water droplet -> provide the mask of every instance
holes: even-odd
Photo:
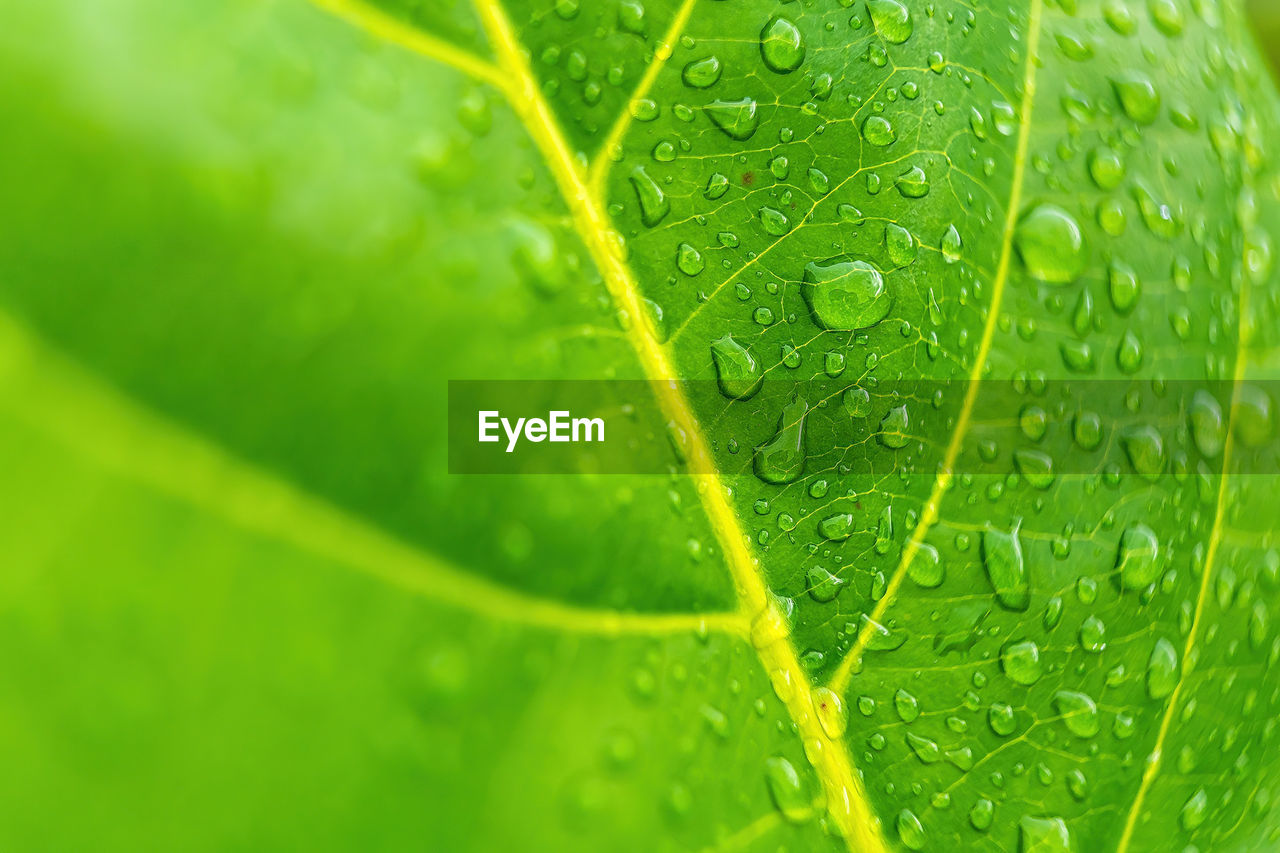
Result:
[[[885,626],[871,619],[864,613],[859,619],[859,633],[867,638],[866,643],[866,649],[873,651],[892,651],[902,646],[908,638],[904,632],[891,630]]]
[[[1246,383],[1239,386],[1238,391],[1239,395],[1235,421],[1235,431],[1242,444],[1250,448],[1258,448],[1267,444],[1272,434],[1274,426],[1274,412],[1271,398],[1263,388],[1251,383]]]
[[[923,198],[930,192],[930,185],[926,173],[919,166],[913,166],[898,176],[895,180],[895,185],[902,196],[911,199]]]
[[[1178,657],[1176,649],[1167,639],[1162,637],[1157,640],[1148,661],[1145,678],[1148,696],[1153,699],[1163,699],[1172,693],[1178,682]]]
[[[896,135],[891,124],[887,118],[879,115],[872,115],[865,120],[862,126],[862,136],[869,143],[878,147],[887,147],[896,140]]]
[[[969,812],[969,820],[974,829],[981,831],[985,831],[992,825],[995,805],[991,800],[984,798],[979,798]]]
[[[720,173],[714,173],[709,177],[707,185],[704,191],[704,196],[709,200],[715,200],[720,198],[728,191],[730,184],[729,179],[724,175]]]
[[[1017,226],[1015,240],[1019,254],[1030,275],[1043,282],[1061,284],[1069,283],[1075,280],[1083,270],[1086,262],[1082,232],[1076,220],[1064,210],[1051,204],[1041,204],[1025,215]]]
[[[1138,523],[1129,526],[1122,534],[1117,554],[1116,566],[1120,573],[1120,580],[1122,588],[1130,590],[1141,590],[1151,585],[1160,574],[1159,549],[1158,540],[1154,532],[1144,524]]]
[[[720,390],[727,397],[742,400],[749,399],[760,389],[763,379],[761,370],[756,360],[748,350],[730,336],[727,335],[711,343],[711,352]]]
[[[689,276],[695,276],[702,272],[705,267],[705,262],[700,252],[688,243],[680,243],[677,252],[677,266],[680,271]]]
[[[802,289],[815,320],[824,329],[849,331],[872,327],[884,319],[890,311],[892,298],[887,292],[884,279],[880,272],[864,261],[838,261],[825,264],[811,262],[804,267]]]
[[[1009,704],[996,702],[992,704],[988,713],[988,723],[993,732],[1002,737],[1006,737],[1012,734],[1016,727],[1016,717],[1013,709]]]
[[[773,484],[784,484],[796,480],[803,472],[805,461],[804,428],[809,406],[805,400],[798,398],[783,409],[775,437],[768,443],[757,450],[754,462],[755,473],[762,481]]]
[[[1200,786],[1186,802],[1180,811],[1179,820],[1181,827],[1188,831],[1198,828],[1203,822],[1206,816],[1208,808],[1208,798],[1204,788]]]
[[[756,101],[748,96],[735,101],[717,100],[706,107],[706,112],[712,122],[730,138],[739,141],[746,141],[756,132],[759,122]]]
[[[913,32],[913,21],[908,7],[898,0],[867,0],[867,8],[875,29],[884,40],[892,44],[902,44],[910,38]]]
[[[813,815],[812,797],[805,782],[790,761],[780,756],[773,756],[766,760],[766,782],[772,799],[777,809],[789,823],[800,824],[807,822]]]
[[[808,569],[807,576],[810,597],[823,604],[836,599],[846,582],[822,567],[815,566]]]
[[[802,64],[805,54],[804,40],[797,26],[785,17],[775,16],[765,25],[760,34],[760,50],[765,65],[774,72],[784,74],[792,72]]]
[[[871,399],[868,391],[860,387],[853,387],[846,390],[842,397],[842,403],[845,409],[852,418],[864,418],[871,412]]]
[[[1148,0],[1148,7],[1154,24],[1159,31],[1170,38],[1180,35],[1184,29],[1185,23],[1183,12],[1173,0]]]
[[[1165,469],[1166,457],[1163,439],[1154,427],[1147,425],[1128,427],[1121,436],[1121,443],[1134,470],[1145,479],[1154,482]]]
[[[941,750],[936,742],[928,738],[908,732],[906,736],[906,742],[916,757],[924,764],[933,764],[942,759]]]
[[[687,63],[682,72],[682,80],[688,86],[699,89],[705,89],[715,84],[720,78],[722,71],[720,60],[713,55],[705,58]]]
[[[1124,163],[1120,156],[1114,149],[1102,145],[1091,152],[1088,163],[1090,174],[1095,184],[1103,190],[1110,190],[1116,188],[1124,179],[1126,172]]]
[[[1204,389],[1200,389],[1195,392],[1188,414],[1192,437],[1197,449],[1208,458],[1215,458],[1223,451],[1226,431],[1222,409],[1218,401]]]
[[[912,695],[904,690],[900,689],[894,694],[894,705],[900,719],[904,722],[909,723],[915,720],[919,716],[920,712],[918,700]]]
[[[1035,683],[1041,676],[1043,672],[1039,648],[1034,641],[1027,639],[1008,643],[1001,649],[1000,660],[1002,671],[1014,682],[1027,686]]]
[[[954,224],[948,226],[947,230],[943,236],[940,244],[940,248],[946,263],[953,264],[961,260],[962,244],[961,237]]]
[[[1132,331],[1126,331],[1117,350],[1116,361],[1118,366],[1123,373],[1133,374],[1140,368],[1144,357],[1144,352],[1141,342]]]
[[[1124,112],[1132,120],[1143,125],[1150,125],[1158,117],[1161,105],[1161,99],[1149,77],[1140,72],[1130,72],[1111,78],[1112,86]]]
[[[790,223],[785,214],[778,210],[764,205],[759,212],[759,216],[762,226],[767,233],[773,236],[782,236],[790,232]]]
[[[1042,490],[1048,489],[1052,485],[1054,478],[1052,459],[1048,454],[1038,450],[1020,449],[1013,454],[1016,468],[1021,476],[1034,488]]]
[[[1039,853],[1071,853],[1071,843],[1069,831],[1062,818],[1023,816],[1019,823],[1019,851]]]
[[[908,576],[918,585],[924,588],[935,588],[941,585],[945,578],[945,571],[937,549],[926,543],[920,543],[908,566]]]
[[[670,204],[658,184],[650,177],[642,166],[637,166],[629,173],[629,179],[635,192],[640,207],[642,223],[647,227],[654,227],[666,217],[670,210]]]
[[[1119,314],[1128,314],[1136,303],[1140,294],[1140,283],[1136,273],[1132,268],[1120,261],[1113,261],[1109,270],[1109,295],[1112,305]]]
[[[984,567],[999,604],[1009,610],[1027,611],[1030,601],[1030,585],[1018,532],[1020,522],[1016,522],[1008,533],[988,527],[982,534],[981,550]]]
[[[618,8],[618,24],[622,30],[635,34],[643,34],[647,28],[645,8],[638,0],[622,0]]]
[[[1105,625],[1096,615],[1089,615],[1082,622],[1078,633],[1081,646],[1087,651],[1094,653],[1101,653],[1106,647],[1106,630]]]
[[[909,429],[909,416],[906,406],[902,405],[890,409],[881,420],[877,434],[877,440],[884,446],[891,449],[900,449],[906,446],[910,438]]]
[[[886,226],[885,235],[886,250],[890,260],[896,267],[904,267],[914,262],[917,256],[916,242],[912,234],[906,229],[896,224],[891,223]]]
[[[847,726],[847,711],[841,698],[835,692],[825,687],[818,687],[813,692],[813,700],[815,712],[824,731],[829,738],[837,739],[843,736]]]

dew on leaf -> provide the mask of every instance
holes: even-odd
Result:
[[[670,204],[659,185],[648,174],[642,166],[636,166],[630,171],[629,178],[635,192],[640,208],[642,223],[647,227],[654,227],[666,217],[670,210]]]
[[[899,192],[904,198],[913,199],[922,198],[928,194],[930,190],[929,180],[925,172],[919,166],[913,166],[898,176],[895,180],[895,185]]]
[[[1038,681],[1043,672],[1039,648],[1035,642],[1028,639],[1009,642],[1001,649],[1000,660],[1002,671],[1013,681],[1024,686],[1028,686]]]
[[[1012,734],[1016,726],[1016,719],[1014,710],[1009,704],[997,702],[991,705],[988,712],[988,723],[993,733],[1002,737],[1006,737]]]
[[[730,336],[727,335],[711,343],[711,352],[720,390],[726,397],[742,400],[749,399],[759,390],[763,381],[762,372],[756,360],[747,349]]]
[[[822,328],[830,330],[857,330],[874,326],[886,317],[892,305],[892,297],[887,291],[883,275],[866,261],[837,261],[827,263],[811,262],[804,267],[802,289],[814,319]]]
[[[915,720],[919,716],[920,712],[918,700],[913,695],[902,689],[898,689],[894,696],[894,702],[895,708],[900,719],[904,722],[909,723]]]
[[[916,241],[912,234],[906,229],[894,223],[886,225],[885,236],[886,251],[891,262],[898,267],[903,267],[908,265],[916,259],[917,253]]]
[[[803,472],[805,461],[804,426],[808,411],[808,404],[805,400],[798,398],[783,408],[779,421],[778,431],[770,442],[757,450],[754,460],[754,472],[762,481],[773,484],[783,484],[795,481]]]
[[[1006,609],[1022,612],[1028,609],[1030,601],[1030,583],[1018,532],[1019,523],[1015,522],[1011,530],[1007,532],[989,527],[983,531],[981,543],[982,559],[987,576],[999,604]]]
[[[808,590],[810,595],[815,601],[826,603],[834,600],[839,594],[845,584],[844,580],[834,575],[826,569],[815,565],[807,571]]]
[[[765,772],[767,786],[775,806],[787,822],[801,824],[807,822],[813,815],[812,797],[805,782],[789,760],[780,756],[772,756],[766,760]]]
[[[774,72],[784,74],[794,71],[802,64],[805,54],[804,40],[797,26],[786,18],[776,15],[765,25],[760,34],[760,50],[765,65]]]
[[[975,802],[969,813],[969,820],[974,829],[981,831],[985,831],[992,825],[995,805],[991,800],[982,797]]]
[[[1084,269],[1086,259],[1082,232],[1077,221],[1063,209],[1051,204],[1040,204],[1022,218],[1015,231],[1015,245],[1028,272],[1033,278],[1047,283],[1064,284],[1074,281]]]
[[[1019,851],[1030,853],[1071,853],[1072,849],[1070,835],[1064,819],[1058,818],[1028,816],[1022,817],[1019,823]]]
[[[1146,688],[1148,696],[1153,699],[1163,699],[1172,693],[1178,682],[1178,654],[1171,642],[1162,636],[1157,641],[1149,657],[1145,677]]]
[[[941,585],[945,578],[945,570],[936,547],[922,542],[917,548],[908,565],[907,572],[912,581],[923,588],[935,588]]]
[[[1151,585],[1160,574],[1159,551],[1159,542],[1153,530],[1144,524],[1136,523],[1126,528],[1122,534],[1117,554],[1116,567],[1119,571],[1121,587],[1130,590],[1141,590]]]
[[[961,259],[962,247],[962,242],[961,237],[954,224],[949,225],[940,242],[940,247],[944,260],[949,264],[953,264],[957,262]]]
[[[932,764],[938,762],[942,756],[941,751],[937,743],[931,739],[909,732],[905,736],[907,744],[916,758],[925,764]]]
[[[689,276],[695,276],[701,273],[705,267],[705,262],[700,252],[688,243],[681,243],[677,250],[677,266],[680,271]]]
[[[715,125],[729,137],[737,141],[745,141],[755,133],[759,124],[759,119],[756,101],[748,96],[737,100],[716,100],[705,108],[708,116]]]
[[[843,541],[851,536],[854,528],[852,513],[838,513],[827,517],[818,523],[818,532],[823,538],[829,541]]]
[[[909,429],[909,415],[906,405],[901,405],[890,409],[881,420],[877,433],[877,440],[884,446],[891,449],[900,449],[906,446],[910,438]]]
[[[773,236],[782,236],[790,232],[790,224],[788,218],[783,212],[771,207],[763,206],[759,212],[759,218],[764,231]]]
[[[871,115],[862,124],[862,136],[869,143],[878,147],[887,147],[896,140],[896,134],[889,120],[883,116],[877,115]]]
[[[1131,119],[1141,125],[1150,125],[1158,117],[1161,105],[1161,98],[1150,78],[1145,73],[1133,71],[1111,78],[1112,87],[1125,114]]]
[[[699,89],[705,89],[715,84],[720,78],[722,71],[720,60],[715,55],[687,63],[682,72],[682,80],[688,86]]]
[[[876,32],[886,41],[892,44],[902,44],[912,36],[914,25],[910,11],[906,5],[898,0],[867,0],[867,9]]]

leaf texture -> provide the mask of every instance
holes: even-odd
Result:
[[[427,847],[431,849],[653,849],[1049,850],[1262,849],[1276,843],[1279,552],[1275,532],[1280,296],[1272,259],[1280,186],[1271,152],[1279,103],[1237,3],[1212,0],[808,1],[616,0],[58,2],[16,9],[0,40],[6,110],[0,176],[10,195],[0,231],[0,394],[5,512],[4,745],[11,758],[0,837],[10,847]],[[694,380],[655,387],[692,475],[457,478],[445,474],[444,380],[457,378]],[[717,350],[747,353],[749,394],[716,393]],[[781,430],[804,449],[802,463],[760,473]],[[839,431],[803,430],[795,411],[845,410]],[[727,446],[760,475],[717,468]]]

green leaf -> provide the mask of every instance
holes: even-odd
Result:
[[[4,751],[0,843],[9,848],[853,849],[1261,849],[1277,843],[1280,558],[1275,529],[1280,293],[1273,262],[1280,180],[1269,144],[1280,132],[1280,104],[1237,2],[1211,0],[754,2],[294,0],[55,0],[14,9],[1,33],[0,417]],[[445,379],[658,379],[654,400],[688,459],[683,474],[469,477],[446,475]]]

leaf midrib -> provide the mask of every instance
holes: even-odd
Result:
[[[706,439],[679,384],[672,381],[677,375],[665,350],[651,328],[638,283],[621,254],[601,198],[589,185],[541,92],[503,7],[495,0],[473,0],[500,65],[513,82],[511,105],[542,152],[572,215],[576,229],[603,276],[615,303],[630,318],[626,331],[665,415],[688,437],[687,464],[690,473],[703,479],[697,492],[735,583],[743,613],[753,620],[753,644],[803,740],[822,745],[810,757],[827,797],[829,811],[851,851],[887,851],[877,821],[842,738],[829,736],[817,718],[812,685],[795,652],[789,625],[774,605],[757,558],[746,544],[749,540],[728,499]]]

